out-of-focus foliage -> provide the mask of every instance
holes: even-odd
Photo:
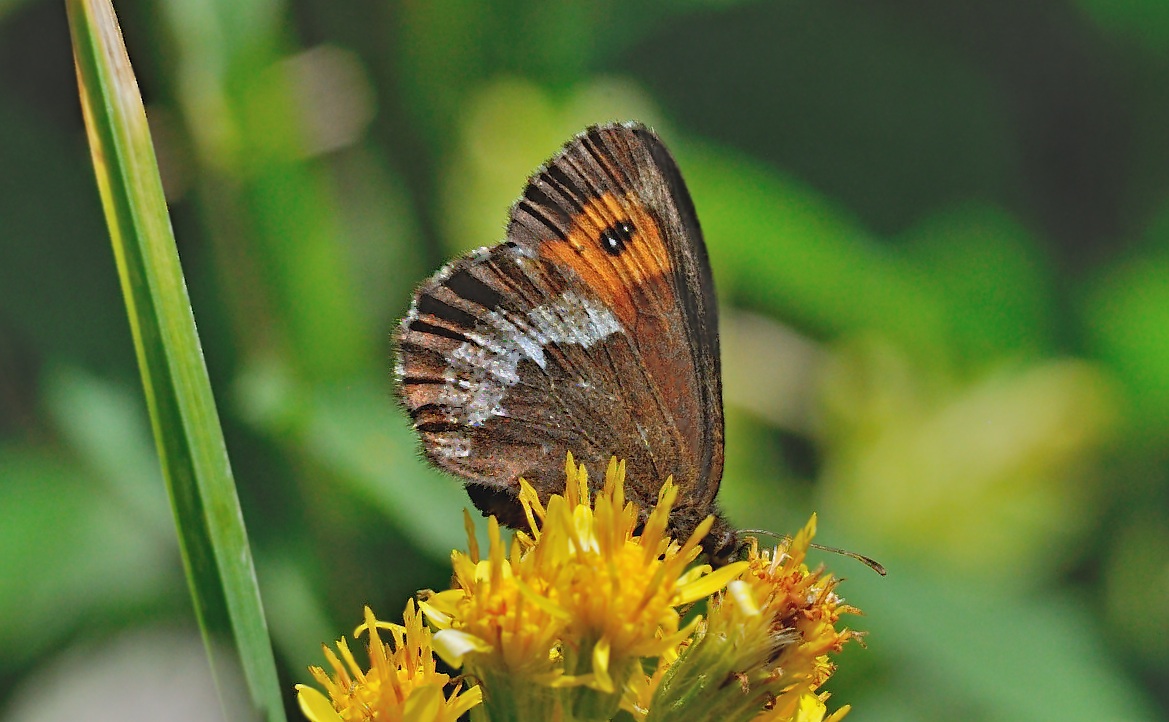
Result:
[[[884,580],[841,558],[829,563],[850,577],[839,589],[867,612],[868,650],[849,650],[831,689],[858,720],[1159,719],[1169,707],[1169,102],[1169,17],[1156,2],[1045,0],[965,4],[916,2],[585,2],[139,0],[116,3],[148,106],[175,227],[287,690],[363,607],[398,608],[415,589],[445,586],[448,550],[461,543],[461,489],[423,464],[389,383],[389,335],[415,284],[452,254],[500,240],[507,208],[534,167],[587,123],[636,117],[655,126],[676,154],[700,212],[721,298],[728,433],[723,505],[738,526],[790,532],[817,510],[822,541],[873,555],[891,570]],[[150,703],[116,692],[126,678],[92,682],[71,660],[121,655],[130,671],[149,653],[153,672],[183,675],[191,662],[152,640],[196,633],[145,417],[129,333],[82,130],[62,3],[28,0],[0,3],[0,641],[0,719],[41,720],[66,704],[30,704],[30,694],[68,701],[95,684],[118,719],[157,718]]]
[[[131,330],[158,458],[172,508],[185,573],[214,679],[227,717],[286,722],[284,702],[249,541],[223,433],[182,270],[145,106],[110,0],[66,0],[67,15],[86,134]],[[243,686],[247,689],[249,703],[242,708],[232,700]]]

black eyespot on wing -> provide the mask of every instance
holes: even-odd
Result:
[[[604,250],[611,255],[616,256],[622,253],[632,239],[634,228],[630,223],[622,221],[605,228],[600,235],[600,242]]]
[[[452,274],[443,284],[461,298],[472,302],[489,310],[493,310],[499,306],[503,299],[501,294],[482,281],[471,274],[468,270],[464,268]]]

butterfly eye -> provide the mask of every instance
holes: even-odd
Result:
[[[610,255],[617,256],[623,251],[632,238],[634,227],[629,223],[625,221],[621,221],[603,230],[600,235],[600,239],[602,246]]]

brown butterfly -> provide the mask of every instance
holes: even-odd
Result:
[[[675,538],[685,539],[708,514],[718,518],[703,547],[712,561],[726,558],[738,548],[738,538],[715,504],[724,464],[724,432],[716,300],[708,257],[692,201],[675,161],[657,135],[638,123],[592,126],[569,142],[532,177],[511,211],[505,242],[453,260],[420,287],[398,333],[396,374],[402,401],[422,439],[425,453],[440,468],[464,478],[472,503],[508,526],[527,526],[517,495],[521,476],[544,498],[563,489],[564,459],[569,451],[599,479],[611,456],[628,460],[627,497],[650,510],[666,477],[672,474],[680,492],[669,521]]]

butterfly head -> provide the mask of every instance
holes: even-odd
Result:
[[[725,566],[739,556],[743,546],[739,532],[715,509],[713,525],[701,541],[703,553],[707,561],[715,568]],[[712,509],[693,506],[684,506],[671,509],[669,525],[669,535],[680,543],[685,542],[693,532],[711,513]]]

